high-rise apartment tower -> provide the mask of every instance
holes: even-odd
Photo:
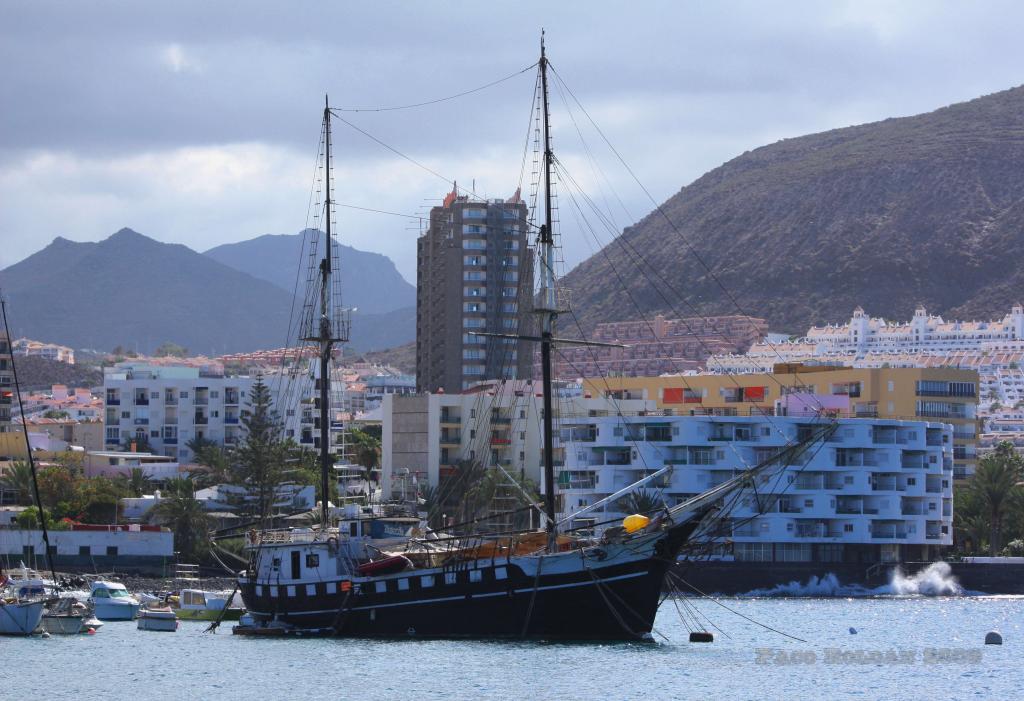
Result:
[[[519,340],[474,334],[482,332],[513,335],[529,331],[533,289],[532,261],[529,245],[528,209],[517,192],[510,200],[480,200],[458,194],[457,186],[444,200],[442,206],[431,208],[429,229],[418,240],[417,293],[417,391],[458,392],[484,379],[525,379],[531,377],[531,343]]]

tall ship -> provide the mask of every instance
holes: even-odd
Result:
[[[551,184],[553,164],[548,106],[548,61],[542,39],[538,78],[541,92],[543,219],[536,232],[538,294],[535,305],[539,335],[524,337],[539,344],[542,375],[543,429],[543,505],[535,504],[543,528],[457,536],[441,530],[380,552],[368,547],[356,521],[333,522],[327,498],[320,499],[319,525],[311,527],[250,532],[247,567],[238,575],[238,586],[248,613],[243,624],[233,629],[236,634],[321,636],[581,640],[639,640],[649,638],[663,594],[666,576],[695,534],[711,526],[727,497],[752,483],[761,473],[792,462],[832,430],[828,425],[720,485],[676,505],[630,516],[595,539],[573,530],[561,530],[556,511],[552,350],[557,344],[584,343],[555,337],[560,297],[556,288]],[[323,109],[326,246],[318,269],[319,315],[307,340],[319,345],[320,378],[328,378],[333,346],[347,339],[348,323],[331,308],[331,292],[337,272],[332,264],[331,107]],[[334,460],[327,439],[320,439],[321,495],[327,495]],[[329,382],[320,382],[320,426],[329,427]],[[631,490],[629,486],[602,501],[620,498]]]

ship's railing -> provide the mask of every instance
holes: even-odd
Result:
[[[249,544],[310,543],[322,539],[320,531],[316,529],[278,529],[255,532],[249,535]],[[339,538],[338,529],[329,529],[327,533],[329,537]],[[342,540],[348,536],[341,536]]]

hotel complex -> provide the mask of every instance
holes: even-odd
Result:
[[[952,450],[955,477],[962,478],[972,473],[976,462],[978,375],[975,371],[946,368],[849,368],[780,364],[772,374],[719,375],[684,375],[655,377],[586,379],[584,391],[594,396],[653,400],[659,410],[669,410],[678,415],[755,416],[776,414],[776,401],[796,393],[832,397],[824,408],[832,415],[849,417],[905,419],[921,421],[938,421],[952,425]],[[815,409],[814,403],[825,404],[823,400],[812,400],[806,409]]]
[[[953,431],[948,424],[930,421],[903,421],[873,418],[839,419],[837,429],[827,442],[814,445],[801,460],[782,467],[739,498],[723,529],[703,539],[718,553],[746,560],[878,562],[933,557],[936,547],[952,543]],[[555,450],[559,511],[578,528],[601,530],[606,522],[619,523],[630,511],[621,500],[575,518],[573,514],[668,465],[673,471],[647,485],[646,492],[664,496],[670,505],[708,489],[776,454],[789,442],[802,439],[825,424],[815,416],[729,415],[683,416],[657,407],[658,402],[635,395],[624,399],[617,396],[564,396],[559,398]],[[459,478],[460,462],[474,462],[540,483],[542,457],[539,414],[541,401],[528,382],[487,384],[465,394],[427,394],[386,397],[383,404],[382,487],[385,499],[407,497],[425,485],[447,491],[444,485]],[[495,499],[494,511],[522,505],[512,494],[507,504]]]
[[[711,552],[747,561],[808,562],[889,562],[939,558],[939,547],[952,545],[952,434],[947,424],[917,421],[839,419],[836,430],[826,442],[815,444],[795,462],[760,477],[754,488],[743,491],[727,505],[726,520],[714,532],[703,534]],[[625,499],[575,517],[572,515],[667,465],[673,470],[649,483],[647,493],[672,505],[711,488],[778,454],[783,447],[822,429],[821,419],[771,416],[646,416],[583,417],[561,423],[562,466],[558,472],[560,512],[577,528],[617,522],[632,512]]]

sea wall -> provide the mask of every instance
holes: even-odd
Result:
[[[149,531],[50,531],[49,538],[55,568],[69,572],[107,572],[114,571],[144,573],[162,577],[167,569],[173,569],[174,556],[173,533],[167,530]],[[44,568],[46,563],[42,532],[38,530],[0,529],[0,564],[5,568],[15,568],[22,562],[37,569]]]

